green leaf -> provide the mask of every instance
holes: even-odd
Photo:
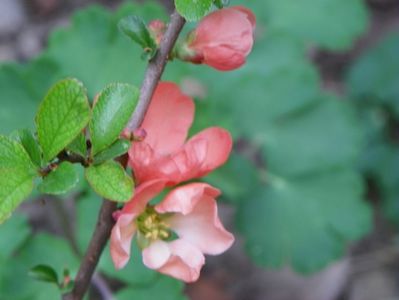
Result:
[[[132,299],[137,300],[158,299],[167,300],[187,300],[188,298],[184,295],[183,290],[183,283],[175,279],[165,276],[161,276],[154,284],[149,287],[136,287],[134,286],[130,288],[128,287],[122,290],[116,294],[116,300],[128,300]]]
[[[303,0],[299,2],[294,0],[281,1],[271,0],[260,1],[258,0],[241,0],[237,2],[250,8],[256,13],[258,22],[257,27],[265,27],[269,30],[276,30],[289,33],[291,36],[302,39],[308,43],[315,44],[333,50],[342,50],[349,49],[355,40],[367,30],[368,26],[368,13],[366,3],[362,0],[325,0],[321,1]]]
[[[36,170],[28,155],[22,146],[18,143],[6,137],[0,135],[0,223],[1,223],[10,216],[11,212],[19,205],[21,201],[29,195],[33,188],[33,180],[37,175]]]
[[[268,185],[247,197],[247,201],[242,201],[237,209],[238,215],[238,225],[246,240],[246,247],[247,251],[254,261],[263,266],[272,267],[280,267],[288,263],[293,266],[295,270],[306,273],[318,270],[343,254],[348,242],[361,238],[371,229],[372,222],[370,207],[362,200],[363,186],[360,177],[352,171],[338,170],[334,172],[316,174],[291,180],[287,180],[269,175]]]
[[[7,137],[0,135],[0,171],[6,171],[17,168],[23,170],[27,173],[33,175],[36,169],[31,160],[28,154],[25,150],[22,145],[15,141]]]
[[[228,6],[230,1],[231,0],[214,0],[214,4],[220,9],[224,7],[224,6]]]
[[[285,34],[269,31],[266,39],[256,42],[253,51],[249,56],[245,67],[233,72],[223,74],[223,80],[220,80],[220,74],[207,68],[198,68],[198,66],[184,65],[183,71],[181,65],[171,64],[166,71],[167,80],[187,82],[192,82],[202,88],[205,99],[196,103],[197,113],[195,119],[194,127],[197,131],[211,125],[218,125],[229,129],[236,138],[243,135],[253,138],[262,138],[266,129],[273,123],[316,102],[320,91],[320,81],[317,69],[305,58],[306,49],[303,44]],[[195,79],[186,75],[194,72],[196,73]],[[240,85],[239,89],[231,88]],[[213,82],[218,82],[217,86]]]
[[[51,266],[45,265],[38,265],[32,268],[31,268],[29,272],[29,276],[35,279],[35,280],[47,282],[54,283],[58,285],[58,276],[56,272]]]
[[[36,166],[40,167],[42,163],[41,151],[39,146],[35,138],[30,130],[27,129],[17,130],[18,139],[26,151],[29,155],[31,160],[33,161]]]
[[[100,164],[108,160],[115,158],[124,154],[128,151],[131,145],[131,141],[123,139],[120,139],[115,142],[108,148],[100,152],[96,155],[94,157],[94,163],[96,164]]]
[[[119,29],[130,38],[141,46],[148,55],[148,59],[150,59],[155,55],[157,48],[156,43],[150,33],[145,23],[141,17],[135,16],[130,15],[122,19],[118,24]]]
[[[44,177],[42,182],[38,185],[38,190],[43,193],[56,195],[63,194],[75,187],[79,180],[79,177],[77,173],[73,164],[69,162],[62,162],[59,166],[45,177]]]
[[[291,176],[350,165],[354,165],[357,161],[362,145],[362,129],[356,114],[351,105],[346,101],[342,101],[330,96],[319,96],[319,103],[308,109],[276,122],[264,131],[264,156],[268,170],[279,175]],[[327,121],[328,126],[319,126]]]
[[[110,82],[125,82],[137,85],[141,84],[147,62],[139,58],[143,50],[136,46],[119,31],[117,25],[120,19],[131,14],[138,15],[146,19],[166,19],[167,16],[163,7],[155,2],[142,4],[133,3],[129,2],[121,6],[116,12],[112,12],[101,6],[92,6],[80,11],[74,15],[68,28],[59,29],[53,32],[49,39],[49,47],[45,54],[59,65],[63,76],[70,76],[71,74],[85,83],[91,99]]]
[[[28,223],[26,217],[21,214],[16,213],[16,214],[1,226],[0,227],[0,237],[1,235],[0,244],[0,257],[3,257],[7,259],[12,256],[15,251],[19,249],[31,234],[31,231]]]
[[[212,6],[213,2],[213,0],[175,0],[175,6],[177,10],[186,20],[191,21],[196,21],[200,19],[206,15],[210,10]]]
[[[45,94],[47,90],[55,81],[58,76],[58,67],[51,61],[40,57],[39,59],[23,65],[14,64],[0,65],[0,133],[8,134],[18,128],[26,128],[33,129],[35,113],[40,100]]]
[[[373,167],[371,176],[370,177],[374,179],[380,196],[382,201],[382,211],[388,220],[399,226],[399,187],[398,183],[399,179],[399,149],[397,145],[393,145],[387,142],[386,142],[380,146],[379,155]]]
[[[82,132],[65,148],[69,151],[82,156],[82,157],[86,157],[87,153],[87,147],[85,134]]]
[[[119,84],[112,84],[105,88],[98,97],[98,101],[93,108],[93,114],[92,119],[89,125],[92,145],[92,155],[95,155],[105,149],[116,141],[132,115],[138,100],[139,92],[137,88],[131,85],[117,83]]]
[[[80,82],[75,79],[65,79],[55,84],[50,90],[40,105],[36,118],[36,123],[39,142],[43,151],[45,161],[50,161],[62,150],[73,141],[88,123],[90,116],[90,109],[85,90]]]
[[[348,76],[347,81],[350,93],[363,104],[366,101],[373,103],[389,106],[399,119],[399,63],[397,59],[397,54],[399,51],[399,33],[392,33],[385,38],[373,48],[367,51],[358,59],[350,70]]]
[[[33,236],[20,252],[18,256],[19,261],[23,262],[26,267],[31,268],[35,266],[44,264],[52,266],[56,270],[62,270],[66,268],[73,273],[77,271],[79,267],[79,259],[72,251],[70,246],[66,240],[46,233],[40,233]]]
[[[133,196],[134,186],[132,178],[125,172],[123,168],[119,163],[112,161],[108,161],[104,163],[99,165],[93,165],[87,168],[85,172],[86,178],[95,192],[109,200],[121,202],[127,202]]]
[[[0,174],[3,178],[0,181],[0,224],[10,217],[12,212],[16,209],[23,200],[28,197],[31,192],[33,188],[33,178],[31,174],[27,174],[20,169],[16,169],[9,173],[4,173],[0,169]]]
[[[222,197],[226,196],[228,200],[234,203],[245,199],[248,190],[256,189],[260,182],[255,166],[249,161],[240,155],[233,152],[230,156],[228,162],[221,167],[215,170],[205,177],[204,180],[208,182],[212,185],[220,188],[223,192]]]

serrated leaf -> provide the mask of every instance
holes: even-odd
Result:
[[[44,233],[39,233],[30,236],[24,245],[20,247],[14,257],[9,259],[4,263],[0,259],[2,268],[0,269],[6,271],[3,277],[0,271],[0,291],[1,299],[26,300],[52,300],[60,298],[60,291],[57,285],[46,282],[42,282],[35,280],[28,275],[30,269],[35,266],[45,264],[51,266],[56,270],[62,270],[66,268],[70,270],[71,274],[76,274],[79,267],[79,259],[73,252],[67,241],[63,238]]]
[[[280,267],[289,263],[295,270],[306,273],[318,270],[343,254],[347,242],[362,238],[371,228],[371,211],[367,204],[362,200],[363,186],[360,177],[352,171],[338,170],[334,172],[323,173],[291,180],[269,176],[268,184],[242,202],[238,209],[238,225],[246,240],[246,248],[250,256],[260,265],[271,267]]]
[[[150,33],[145,23],[141,17],[131,15],[124,18],[117,24],[120,30],[143,48],[145,52],[149,54],[149,60],[155,55],[157,48],[156,43]]]
[[[94,163],[96,164],[100,164],[108,160],[110,160],[126,153],[129,149],[131,145],[131,141],[123,139],[120,139],[115,142],[108,148],[100,152],[96,155],[94,157]]]
[[[43,193],[56,195],[63,194],[75,187],[79,180],[79,177],[77,173],[73,164],[69,162],[62,162],[57,168],[49,173],[38,186],[38,190]]]
[[[214,186],[216,186],[223,191],[222,197],[226,197],[230,202],[236,203],[241,200],[244,200],[248,190],[256,189],[260,182],[255,166],[249,161],[240,155],[232,152],[226,164],[212,172],[204,178],[204,180]]]
[[[114,201],[123,202],[127,202],[133,196],[134,186],[132,178],[128,175],[119,163],[112,161],[108,161],[99,165],[93,165],[89,167],[85,170],[85,176],[89,183],[96,193],[107,199]]]
[[[132,115],[137,103],[139,92],[137,88],[128,84],[116,83],[118,84],[112,84],[105,88],[98,97],[98,101],[93,108],[92,119],[89,124],[92,147],[92,155],[95,155],[115,142],[119,136]]]
[[[87,149],[86,138],[83,132],[82,132],[65,148],[69,151],[82,156],[82,157],[86,157],[87,153]]]
[[[38,265],[32,268],[31,268],[29,272],[29,276],[35,279],[35,280],[53,283],[58,284],[58,276],[56,272],[51,266],[45,265]]]
[[[15,141],[7,137],[0,135],[0,171],[4,171],[11,170],[16,168],[24,170],[27,174],[35,174],[36,169],[31,160],[28,154],[25,150],[22,145]]]
[[[213,2],[213,0],[175,0],[175,5],[176,9],[186,20],[191,21],[196,21],[200,19],[206,15],[210,10],[212,6]]]
[[[28,155],[22,146],[18,143],[6,137],[0,135],[0,223],[7,219],[15,208],[29,195],[33,188],[33,180],[37,175],[36,170]]]
[[[353,97],[362,101],[363,104],[366,101],[377,104],[388,105],[399,118],[399,63],[397,57],[399,50],[399,33],[392,33],[383,39],[374,47],[365,52],[354,64],[349,72],[347,80],[349,90]]]
[[[0,133],[8,134],[18,128],[26,128],[33,129],[35,113],[40,100],[45,94],[47,90],[55,81],[58,76],[58,68],[55,63],[47,59],[39,58],[39,59],[23,65],[15,64],[0,65]]]
[[[305,0],[300,1],[290,0],[283,1],[269,0],[260,1],[254,0],[241,0],[238,2],[250,8],[256,13],[258,21],[263,23],[267,30],[276,30],[289,33],[292,36],[303,40],[309,43],[316,44],[323,47],[334,50],[342,50],[350,48],[355,39],[367,30],[368,22],[368,12],[366,4],[361,0],[325,0],[321,1]]]
[[[65,79],[55,84],[50,90],[40,105],[36,118],[36,123],[38,135],[38,139],[42,149],[45,161],[50,161],[62,150],[73,141],[88,123],[90,116],[90,109],[85,90],[81,83],[75,79]]]
[[[36,139],[33,135],[31,131],[27,129],[21,129],[23,130],[18,130],[16,134],[17,134],[19,142],[20,142],[26,151],[29,155],[31,160],[33,161],[36,166],[40,167],[42,162],[41,151],[41,150]]]
[[[33,180],[34,176],[25,172],[20,169],[14,169],[13,171],[9,170],[6,174],[0,169],[0,174],[3,178],[0,179],[0,224],[10,217],[12,212],[16,209],[23,200],[28,197],[31,192],[33,188]]]
[[[302,112],[276,122],[264,131],[264,158],[266,161],[267,169],[280,175],[291,176],[350,165],[354,165],[361,150],[362,142],[362,130],[358,119],[356,113],[350,103],[328,96],[319,96],[319,103]],[[328,126],[319,126],[325,122],[328,122]]]
[[[140,4],[128,2],[118,8],[116,12],[112,12],[101,6],[92,6],[78,12],[73,16],[70,27],[56,30],[49,38],[49,47],[45,54],[55,61],[60,67],[64,76],[72,75],[84,82],[89,92],[90,98],[94,97],[98,92],[111,82],[122,82],[133,83],[137,85],[141,84],[147,62],[140,59],[141,49],[137,47],[118,30],[117,24],[121,18],[132,14],[139,15],[145,19],[166,19],[167,16],[163,7],[154,2]]]

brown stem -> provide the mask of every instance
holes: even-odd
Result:
[[[140,98],[134,113],[127,127],[132,132],[141,125],[155,89],[160,79],[166,64],[168,56],[174,45],[180,32],[184,25],[185,21],[176,11],[171,16],[170,23],[160,44],[159,50],[153,59],[149,62],[142,85],[141,90]],[[81,300],[88,288],[92,277],[101,255],[110,235],[114,222],[111,214],[116,210],[116,203],[104,199],[99,215],[96,227],[84,258],[81,264],[77,275],[75,279],[75,284],[73,289],[70,293],[63,295],[63,300]]]

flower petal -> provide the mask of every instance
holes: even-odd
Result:
[[[227,71],[232,70],[238,68],[243,65],[246,61],[246,54],[226,46],[222,45],[214,48],[208,47],[204,47],[202,54],[203,54],[203,63],[204,63],[220,71]],[[248,47],[249,50],[252,47]]]
[[[218,212],[216,202],[214,198],[218,196],[220,192],[209,185],[202,183],[194,183],[177,188],[169,193],[162,202],[154,208],[159,212],[176,212],[168,221],[169,224],[181,239],[189,242],[199,248],[203,253],[215,255],[219,254],[230,248],[234,241],[234,236],[223,227],[218,216]]]
[[[245,14],[247,18],[250,22],[252,25],[253,30],[255,29],[256,25],[256,18],[255,16],[251,10],[243,6],[232,6],[231,9],[234,9],[239,11]]]
[[[166,263],[169,259],[171,255],[170,249],[169,248],[168,243],[160,240],[153,242],[148,247],[144,249],[142,253],[143,257],[143,263],[149,268],[153,269],[157,269],[161,267],[166,264]]]
[[[202,153],[202,145],[197,142],[202,140],[206,142],[206,152],[199,168],[195,170],[195,174],[190,176],[183,176],[183,181],[204,176],[208,174],[208,173],[224,164],[227,160],[229,156],[232,149],[233,142],[230,133],[226,130],[222,128],[216,127],[211,127],[202,131],[194,136],[186,143],[185,148],[190,148],[191,146],[195,149],[195,153]]]
[[[170,258],[168,260],[163,266],[156,270],[160,272],[186,282],[193,282],[198,280],[200,273],[201,269],[205,262],[205,259],[202,253],[196,247],[185,241],[181,240],[176,240],[169,243],[168,244],[171,254]]]
[[[206,175],[213,170],[225,163],[228,158],[231,151],[233,142],[229,132],[219,127],[212,127],[204,130],[191,138],[186,144],[173,154],[162,157],[158,159],[153,159],[147,163],[146,158],[130,160],[136,176],[139,182],[143,182],[159,178],[164,178],[169,186],[195,178],[198,178]],[[142,153],[149,153],[152,151],[143,149]]]
[[[234,47],[237,47],[244,42],[247,36],[243,37],[243,33],[249,33],[252,40],[253,23],[254,19],[251,17],[240,8],[234,7],[219,9],[215,11],[203,18],[195,31],[195,37],[190,47],[201,50],[203,47],[210,46],[214,47],[218,45],[230,45]]]
[[[136,226],[134,222],[135,214],[121,214],[118,219],[112,230],[110,240],[110,251],[112,259],[116,269],[121,269],[126,265],[129,260],[130,256],[131,242],[134,235],[136,231]]]
[[[162,179],[156,179],[154,180],[148,181],[141,184],[136,189],[132,199],[128,202],[126,204],[122,210],[122,214],[133,214],[136,216],[140,215],[144,211],[146,207],[147,203],[160,193],[165,187],[166,181]]]
[[[204,183],[192,183],[181,186],[174,189],[165,196],[164,200],[155,206],[155,210],[159,213],[169,213],[171,212],[186,215],[190,214],[194,209],[198,202],[202,199],[206,197],[210,197],[214,198],[220,195],[220,191],[208,184]]]
[[[187,136],[188,131],[193,121],[194,115],[194,104],[192,99],[188,96],[182,93],[177,85],[171,82],[160,82],[154,93],[152,100],[141,127],[147,132],[147,136],[143,142],[148,144],[160,155],[164,155],[172,153],[182,146]]]

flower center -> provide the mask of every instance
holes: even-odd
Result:
[[[161,239],[161,240],[165,240],[169,239],[172,233],[169,226],[165,221],[167,214],[160,214],[156,212],[153,206],[147,206],[146,210],[136,219],[137,226],[138,230],[141,235],[141,238],[144,238],[149,243],[153,241]]]

